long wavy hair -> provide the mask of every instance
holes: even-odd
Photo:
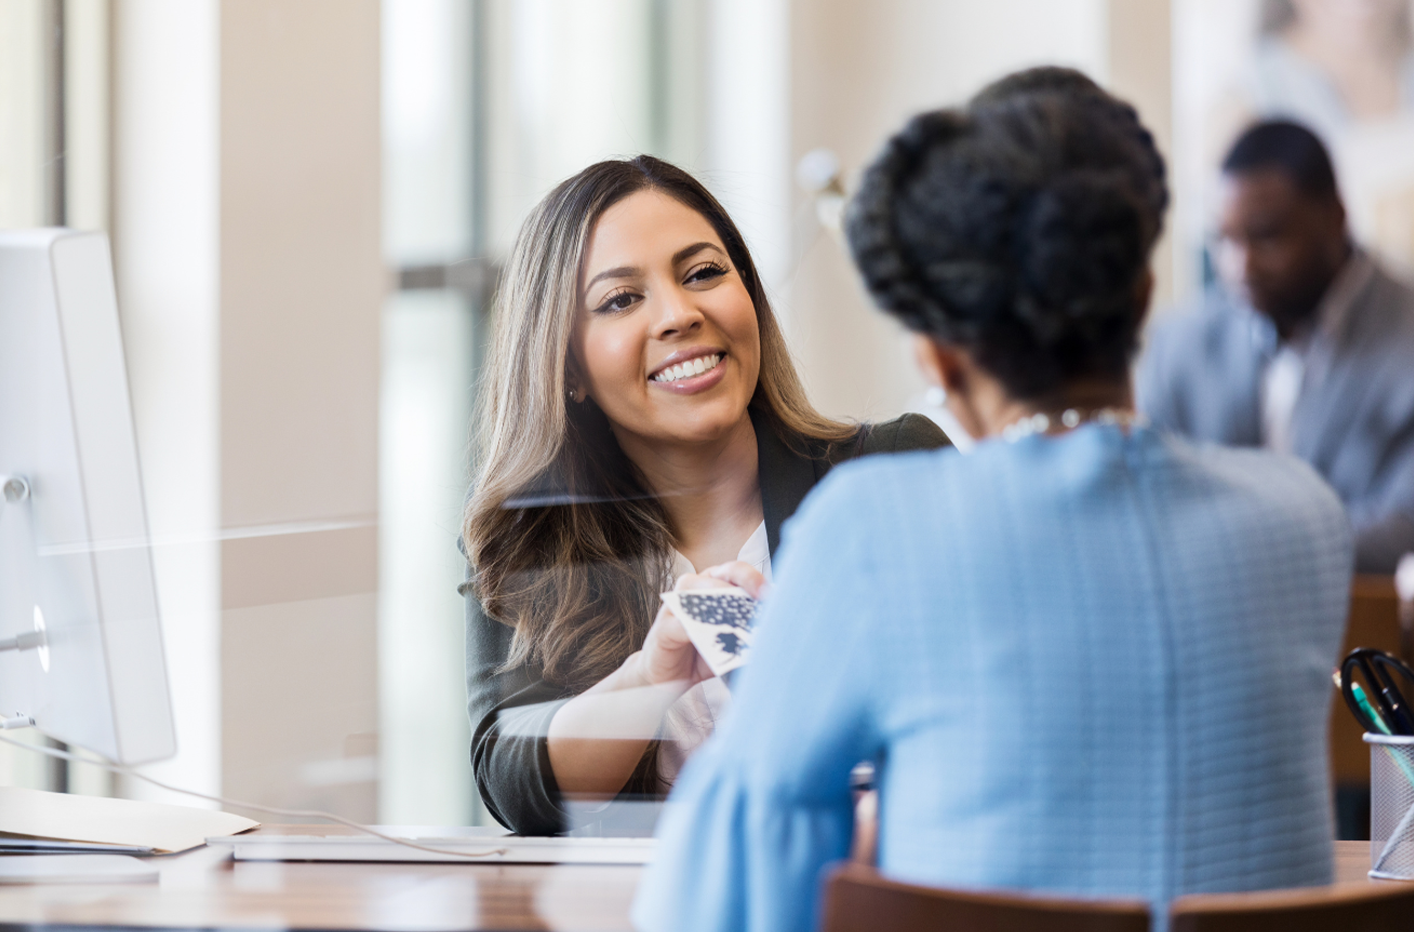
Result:
[[[478,465],[475,486],[465,512],[463,534],[472,573],[468,584],[488,616],[515,629],[506,668],[531,665],[547,680],[571,690],[586,688],[606,676],[643,644],[671,566],[672,536],[665,510],[615,440],[606,417],[593,400],[572,404],[565,398],[570,341],[578,306],[582,264],[595,224],[607,209],[635,192],[651,190],[671,197],[706,218],[719,236],[754,305],[761,346],[760,375],[749,406],[789,444],[805,438],[843,442],[857,429],[822,417],[808,402],[742,235],[715,198],[689,173],[646,154],[632,159],[597,162],[559,185],[529,214],[516,239],[494,305],[494,338],[474,429]]]

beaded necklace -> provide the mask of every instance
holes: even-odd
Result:
[[[1145,421],[1142,416],[1131,410],[1109,407],[1082,412],[1075,408],[1067,408],[1058,417],[1059,424],[1066,429],[1073,429],[1085,423],[1120,426],[1126,428],[1144,425]],[[1053,424],[1052,417],[1044,412],[1022,417],[1001,429],[1001,438],[1010,444],[1030,435],[1047,433]]]

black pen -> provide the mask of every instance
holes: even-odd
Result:
[[[1406,700],[1392,675],[1397,672],[1414,685],[1414,672],[1396,657],[1379,650],[1368,648],[1359,648],[1349,654],[1342,664],[1341,671],[1343,679],[1348,679],[1357,665],[1369,689],[1369,699],[1378,709],[1381,718],[1393,734],[1407,736],[1414,735],[1414,721]]]

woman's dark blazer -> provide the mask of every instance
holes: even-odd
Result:
[[[523,835],[547,835],[564,831],[565,819],[548,754],[547,734],[550,719],[575,693],[541,678],[535,670],[523,667],[502,670],[509,655],[513,629],[488,617],[468,586],[462,586],[466,599],[466,664],[469,714],[472,726],[471,761],[479,793],[492,815],[504,826]],[[830,443],[802,438],[789,446],[752,411],[758,449],[758,473],[770,554],[777,554],[783,522],[792,515],[815,484],[837,463],[865,455],[937,448],[949,443],[944,433],[927,417],[912,413],[885,423],[864,426],[852,441]]]

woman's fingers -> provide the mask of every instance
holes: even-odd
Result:
[[[769,584],[762,573],[753,566],[742,561],[734,561],[706,569],[698,578],[704,577],[717,581],[713,584],[726,582],[741,588],[754,598],[759,599],[763,598],[769,589]]]
[[[649,638],[655,638],[666,647],[680,647],[692,644],[681,622],[669,607],[665,605],[660,608],[659,613],[650,629]]]
[[[666,605],[660,611],[645,640],[644,649],[655,655],[655,659],[659,664],[669,662],[669,658],[683,662],[696,651],[681,622]]]
[[[642,655],[649,681],[655,683],[684,680],[694,683],[711,676],[702,676],[698,670],[700,658],[680,620],[665,605],[660,611],[645,640]]]
[[[719,578],[711,576],[705,573],[687,574],[677,578],[673,587],[675,591],[698,588],[721,588],[723,581]]]
[[[674,589],[678,591],[696,588],[720,588],[724,583],[741,588],[754,598],[762,598],[770,588],[761,572],[749,564],[742,561],[734,561],[709,568],[701,573],[684,575],[677,580]]]

